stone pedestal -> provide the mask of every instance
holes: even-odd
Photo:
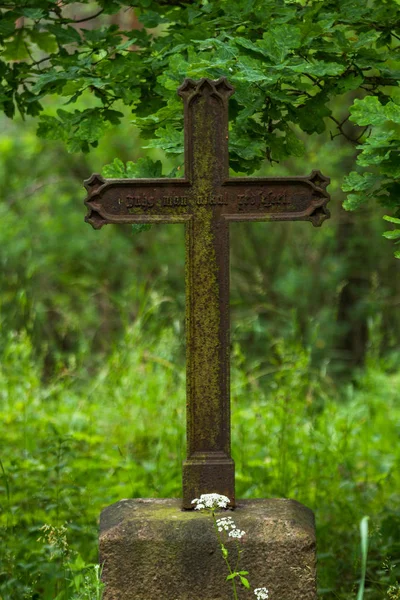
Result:
[[[181,510],[181,501],[177,499],[134,499],[121,501],[105,509],[101,514],[100,527],[100,561],[103,565],[103,579],[106,585],[104,600],[232,600],[231,588],[225,580],[227,573],[217,542],[210,515],[202,512]],[[239,501],[234,511],[221,511],[221,516],[232,516],[237,527],[247,532],[240,542],[243,551],[239,567],[249,571],[248,578],[253,588],[266,587],[269,591],[270,600],[316,600],[316,560],[314,518],[312,511],[295,501],[283,499]],[[228,538],[226,545],[232,557],[236,556],[234,539]],[[255,597],[252,592],[240,589],[239,598]]]

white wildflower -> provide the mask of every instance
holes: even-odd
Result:
[[[228,531],[231,529],[236,529],[236,525],[231,517],[222,517],[224,518],[217,519],[216,522],[219,531]]]
[[[258,600],[268,600],[268,590],[264,587],[262,588],[258,588],[254,590],[254,594],[256,595],[257,599]]]
[[[226,496],[214,493],[209,494],[203,494],[197,499],[192,500],[192,504],[196,504],[195,510],[209,509],[222,508],[226,508],[231,501]]]
[[[244,536],[246,532],[235,528],[230,531],[228,535],[233,538],[241,539]]]

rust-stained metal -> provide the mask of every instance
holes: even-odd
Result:
[[[201,494],[214,492],[228,496],[235,506],[234,465],[230,452],[229,344],[229,221],[262,221],[309,220],[317,227],[330,216],[326,207],[329,197],[326,188],[330,179],[315,170],[309,176],[278,178],[228,178],[228,100],[235,90],[224,77],[216,81],[205,79],[195,81],[187,78],[177,91],[184,101],[185,177],[181,179],[166,178],[154,179],[104,179],[96,173],[86,181],[88,214],[85,220],[97,229],[108,223],[186,223],[186,324],[187,346],[187,458],[183,466],[183,508],[192,508],[191,500]]]

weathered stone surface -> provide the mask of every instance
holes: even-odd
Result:
[[[101,514],[100,527],[100,562],[104,564],[103,577],[106,587],[104,600],[231,600],[232,594],[225,580],[226,567],[220,554],[210,516],[196,511],[181,511],[179,499],[134,499],[121,501],[105,509]],[[240,543],[243,550],[240,566],[247,569],[252,587],[268,587],[271,600],[316,600],[316,562],[314,517],[312,511],[295,501],[284,499],[238,501],[236,510],[222,513],[233,517],[237,526],[247,532]],[[247,598],[255,596],[244,589],[239,591],[239,598]],[[235,542],[231,539],[226,545],[235,557]]]

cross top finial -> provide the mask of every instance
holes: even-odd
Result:
[[[228,139],[228,99],[234,93],[234,89],[224,76],[216,80],[205,78],[196,81],[188,77],[178,89],[178,93],[184,100],[185,175],[191,181],[220,183],[228,177],[229,170]]]
[[[226,77],[222,77],[217,80],[212,80],[207,78],[203,78],[196,81],[190,78],[186,78],[183,83],[178,89],[178,93],[182,98],[191,100],[197,95],[206,93],[213,94],[223,99],[228,99],[235,92],[235,88],[229,83]]]

